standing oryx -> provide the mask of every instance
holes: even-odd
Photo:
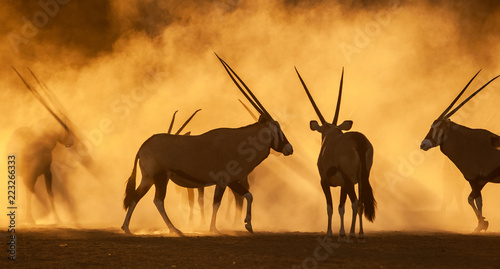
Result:
[[[132,173],[127,183],[124,204],[125,209],[128,209],[122,228],[126,233],[130,233],[129,226],[131,216],[137,203],[154,184],[156,188],[154,202],[170,231],[182,235],[180,231],[173,226],[164,209],[164,201],[167,183],[170,179],[178,185],[190,188],[202,187],[216,185],[214,196],[213,209],[210,230],[216,232],[216,217],[222,196],[227,186],[245,197],[247,201],[246,229],[252,232],[251,213],[252,194],[239,183],[246,178],[253,169],[269,156],[271,148],[287,156],[293,153],[293,148],[286,138],[278,123],[271,116],[249,89],[231,68],[223,60],[219,59],[225,69],[239,89],[259,113],[260,117],[258,122],[244,127],[234,129],[228,128],[215,129],[200,135],[192,136],[184,136],[164,134],[156,134],[145,141],[140,148],[136,156]],[[143,178],[137,190],[135,186],[136,169],[138,159]],[[239,83],[243,85],[245,91]]]
[[[360,227],[359,236],[362,241],[364,238],[362,219],[363,211],[368,221],[373,221],[375,217],[375,208],[376,204],[369,181],[369,175],[373,159],[373,148],[371,144],[365,136],[358,132],[342,132],[349,130],[352,126],[353,122],[349,120],[345,121],[341,124],[337,125],[341,100],[343,80],[343,69],[340,85],[337,104],[334,118],[331,124],[325,120],[313,99],[306,85],[302,79],[297,69],[295,69],[300,80],[312,105],[321,121],[321,125],[316,121],[310,121],[310,129],[322,133],[322,142],[321,149],[318,160],[318,167],[321,179],[321,185],[327,200],[327,210],[328,218],[327,237],[332,237],[331,223],[333,211],[332,198],[330,188],[340,186],[341,190],[340,202],[338,210],[341,218],[341,225],[339,235],[339,241],[345,240],[344,222],[345,202],[348,194],[351,201],[353,211],[351,228],[348,240],[355,235],[356,214],[359,214]],[[359,193],[360,199],[358,203],[354,186],[359,183]]]
[[[51,209],[58,223],[60,220],[55,209],[54,200],[52,189],[52,174],[51,170],[52,156],[52,151],[58,143],[62,144],[68,148],[72,146],[75,138],[74,133],[68,126],[69,122],[62,112],[54,108],[57,104],[48,91],[48,88],[43,84],[32,74],[41,88],[38,90],[30,84],[14,69],[30,92],[35,96],[55,119],[50,118],[37,122],[31,126],[18,128],[13,134],[8,143],[8,149],[9,153],[16,154],[17,162],[19,166],[18,170],[19,176],[22,180],[27,190],[26,194],[27,200],[27,216],[30,223],[36,223],[32,215],[31,204],[32,196],[35,191],[35,184],[39,176],[44,175],[46,188],[48,195]],[[39,91],[43,89],[45,92]]]
[[[475,232],[479,232],[488,228],[488,223],[482,215],[482,200],[481,191],[487,182],[500,183],[500,137],[484,129],[471,129],[453,122],[449,118],[480,91],[499,76],[492,79],[472,94],[453,110],[449,112],[454,105],[465,91],[474,78],[478,75],[479,71],[469,82],[453,101],[437,119],[433,123],[430,130],[422,142],[420,148],[426,151],[433,147],[440,146],[441,151],[456,165],[470,185],[472,190],[468,198],[468,201],[477,216],[478,222]]]

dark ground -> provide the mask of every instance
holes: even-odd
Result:
[[[125,236],[120,230],[83,230],[59,228],[37,228],[28,230],[17,231],[17,260],[13,262],[7,259],[7,241],[6,232],[2,233],[3,248],[0,268],[77,268],[81,267],[132,268],[146,267],[153,268],[462,268],[500,268],[500,234],[485,233],[480,235],[424,232],[373,232],[367,234],[366,243],[333,243],[325,248],[319,242],[325,235],[318,233],[258,233],[251,235],[240,231],[234,235],[212,236],[201,236],[192,234],[182,238],[168,235],[147,235]]]

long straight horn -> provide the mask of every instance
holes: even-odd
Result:
[[[185,127],[196,114],[198,112],[202,110],[200,109],[199,109],[195,111],[188,119],[179,129],[175,134],[176,135],[178,135]]]
[[[169,128],[167,133],[170,134],[171,134],[171,133],[175,119],[176,113],[179,111],[177,110],[176,110],[173,115]]]
[[[251,116],[255,121],[258,121],[258,119],[251,111],[239,98],[238,100],[246,110]]]
[[[344,68],[342,68],[342,72],[340,84],[339,88],[339,92],[338,97],[336,109],[334,117],[332,124],[336,126],[337,124],[340,109],[341,101],[342,92],[343,84]]]
[[[457,111],[471,99],[484,88],[493,81],[499,77],[500,77],[500,75],[495,77],[489,81],[487,83],[477,90],[466,99],[458,106],[453,110],[445,116],[445,118],[449,118],[451,116]]]
[[[60,117],[52,110],[48,104],[43,98],[38,91],[37,91],[29,84],[26,81],[20,74],[13,66],[11,66],[12,68],[17,74],[31,93],[35,96],[48,111],[62,126],[67,132],[71,132],[70,131],[68,127]]]
[[[481,70],[482,69],[480,69],[467,84],[464,88],[452,102],[443,112],[438,118],[439,119],[443,118],[447,118],[448,117],[452,115],[446,116],[445,116],[448,112],[454,105],[462,95],[471,83],[474,80]]]
[[[230,66],[216,54],[216,55],[223,65],[233,81],[238,87],[240,90],[245,96],[248,99],[261,115],[263,115],[268,116],[271,120],[272,118],[271,116],[260,102],[253,93],[242,80]],[[249,94],[246,94],[239,84],[236,81],[233,76],[234,75],[243,86]]]
[[[43,81],[39,80],[32,70],[28,67],[27,68],[42,90],[43,94],[44,93],[45,97],[50,103],[55,111],[53,112],[57,113],[57,115],[63,119],[66,125],[69,125],[68,128],[71,126],[73,128],[72,123],[66,115],[64,107],[62,105],[58,99],[55,95],[48,87]],[[40,92],[39,95],[41,96]]]
[[[46,84],[38,79],[32,70],[28,67],[27,68],[32,75],[35,80],[36,80],[40,87],[44,92],[47,97],[48,97],[50,102],[56,107],[59,113],[60,114],[67,120],[68,120],[66,116],[64,114],[66,113],[63,113],[63,107],[51,90],[48,88]]]
[[[323,124],[327,123],[326,122],[320,111],[315,102],[307,87],[305,83],[301,77],[296,67],[294,67],[297,74],[310,101],[321,122]]]

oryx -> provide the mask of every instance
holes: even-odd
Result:
[[[310,130],[321,132],[322,136],[321,148],[317,164],[321,179],[321,186],[325,195],[327,203],[327,212],[328,218],[327,237],[331,237],[332,233],[331,224],[333,211],[332,198],[330,187],[341,187],[340,203],[338,209],[341,220],[341,225],[339,233],[339,241],[345,240],[344,222],[345,202],[348,194],[351,201],[353,211],[351,228],[348,240],[355,235],[356,214],[359,214],[360,229],[359,234],[360,239],[363,240],[364,236],[362,220],[363,211],[368,220],[372,222],[375,217],[375,208],[376,204],[370,184],[369,179],[369,175],[373,159],[373,148],[371,144],[365,136],[358,132],[342,132],[351,129],[353,122],[349,120],[344,121],[341,125],[337,125],[341,100],[344,69],[342,72],[335,115],[331,124],[325,120],[313,99],[305,83],[302,79],[297,69],[295,69],[309,99],[321,122],[321,126],[317,121],[313,120],[310,123]],[[354,186],[359,182],[359,188],[358,190],[360,198],[358,202]]]
[[[221,128],[212,130],[200,135],[190,136],[184,136],[164,134],[156,134],[145,141],[140,148],[135,158],[133,171],[127,182],[124,208],[128,210],[122,228],[126,233],[130,233],[129,226],[131,215],[138,202],[150,188],[154,184],[156,188],[154,202],[170,231],[182,235],[180,231],[173,226],[164,209],[164,201],[167,183],[170,179],[178,185],[190,188],[202,187],[216,185],[213,204],[213,209],[210,230],[216,232],[216,217],[222,196],[227,186],[245,197],[247,201],[246,229],[252,233],[251,212],[252,194],[239,183],[259,164],[268,157],[271,148],[286,156],[293,153],[293,148],[286,138],[278,122],[274,120],[264,107],[233,70],[220,57],[219,59],[226,71],[242,93],[260,114],[259,122],[240,128]],[[139,188],[135,188],[137,160],[139,164],[143,177]],[[240,86],[240,82],[245,89]]]
[[[198,204],[200,208],[201,220],[203,224],[205,223],[204,204],[204,187],[199,187],[198,189],[197,187],[198,193]],[[187,188],[189,207],[190,208],[189,219],[192,223],[193,218],[194,202],[194,192],[193,188]],[[179,129],[175,134],[175,135],[179,135],[185,127],[195,115],[195,114],[201,110],[200,108],[193,113]],[[171,134],[171,133],[175,119],[176,113],[179,111],[175,111],[172,118],[167,134]],[[187,132],[183,135],[190,135],[191,132]]]
[[[478,222],[475,232],[479,232],[488,228],[488,223],[482,215],[482,200],[481,191],[487,182],[500,183],[500,136],[483,129],[471,129],[453,122],[449,118],[480,91],[499,76],[493,78],[472,94],[459,105],[450,112],[449,112],[470,84],[478,74],[478,72],[467,84],[464,88],[452,102],[436,120],[432,123],[431,128],[425,138],[422,142],[420,148],[425,151],[437,146],[440,146],[441,151],[452,161],[461,172],[472,188],[472,191],[468,197],[468,201],[477,216]]]
[[[243,205],[244,197],[239,194],[233,190],[230,189],[234,197],[236,208],[234,220],[234,225],[241,220],[242,214]],[[206,223],[205,222],[204,205],[204,187],[199,187],[201,188],[197,188],[198,192],[198,204],[200,208],[201,220],[202,224]],[[191,188],[187,188],[188,195],[188,199],[190,211],[189,219],[192,223],[193,218],[194,202],[195,198],[194,197],[194,190]],[[238,100],[249,114],[250,114],[255,121],[258,121],[258,119],[246,105],[239,99]],[[249,181],[248,176],[245,180],[239,182],[245,189],[249,190]],[[171,124],[169,128],[169,134],[170,134],[175,117],[176,111],[172,119]],[[189,135],[189,132],[185,134],[185,135]],[[228,209],[228,217],[230,212]],[[176,132],[180,134],[180,131]],[[184,127],[187,123],[182,126]],[[228,201],[231,203],[231,200]]]
[[[13,68],[28,89],[41,103],[48,111],[52,115],[54,119],[48,118],[29,126],[16,129],[12,135],[8,143],[8,149],[9,153],[16,154],[19,176],[22,180],[27,190],[26,194],[27,200],[27,217],[29,222],[36,223],[32,215],[31,202],[35,189],[35,184],[39,176],[44,175],[46,188],[48,195],[51,209],[58,223],[60,220],[55,209],[52,187],[52,174],[51,170],[52,152],[58,142],[68,148],[74,144],[74,132],[70,129],[68,120],[60,110],[54,108],[55,104],[55,100],[49,96],[48,88],[43,84],[32,74],[37,81],[40,87],[38,90],[30,84]],[[41,90],[45,91],[42,95]]]

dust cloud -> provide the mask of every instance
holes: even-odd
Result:
[[[287,157],[272,155],[251,173],[250,190],[254,194],[253,223],[254,231],[326,231],[326,202],[320,187],[316,163],[320,145],[320,134],[309,131],[309,121],[317,118],[292,67],[298,68],[327,120],[332,120],[341,70],[345,67],[344,88],[340,120],[354,120],[353,130],[363,132],[374,145],[375,155],[370,179],[378,205],[375,223],[365,223],[365,230],[445,230],[468,233],[476,226],[476,219],[466,200],[470,190],[466,182],[438,149],[422,152],[418,146],[433,122],[477,70],[483,70],[470,88],[476,88],[500,72],[498,65],[500,6],[496,1],[364,1],[360,0],[316,1],[295,0],[275,1],[206,0],[202,1],[91,1],[49,0],[28,2],[8,1],[0,10],[3,17],[8,18],[0,33],[4,42],[0,43],[1,107],[1,147],[5,148],[14,129],[32,124],[51,116],[25,88],[10,66],[16,67],[31,83],[35,83],[25,68],[29,66],[48,86],[61,102],[82,142],[69,150],[60,145],[54,150],[53,170],[56,207],[64,225],[89,228],[120,227],[125,215],[122,204],[126,180],[131,173],[134,157],[141,144],[153,134],[167,131],[173,111],[179,110],[175,129],[197,109],[203,109],[186,128],[196,135],[218,127],[238,127],[253,123],[253,119],[237,101],[243,98],[232,83],[215,56],[215,51],[239,74],[282,127],[294,148],[294,155]],[[500,85],[495,82],[451,118],[458,123],[499,133],[496,111]],[[190,222],[186,190],[169,183],[165,209],[175,225],[182,231],[207,231],[209,225],[199,226],[199,208],[195,207],[194,224]],[[154,188],[138,204],[131,222],[132,231],[148,233],[167,229],[152,202]],[[500,231],[500,216],[497,211],[499,187],[489,183],[483,190],[484,214],[490,222],[490,231]],[[34,200],[35,217],[40,223],[53,224],[54,219],[49,210],[43,181],[39,180],[36,187],[39,200]],[[244,230],[242,219],[233,227],[234,205],[224,196],[217,226],[223,230]],[[209,222],[214,187],[206,190],[205,215]],[[24,187],[18,180],[18,202],[22,221],[25,202]],[[334,208],[338,205],[340,190],[333,189]],[[339,219],[335,209],[333,229],[338,231]],[[346,223],[349,228],[350,202],[346,206]],[[7,193],[6,184],[1,184],[0,191]]]

